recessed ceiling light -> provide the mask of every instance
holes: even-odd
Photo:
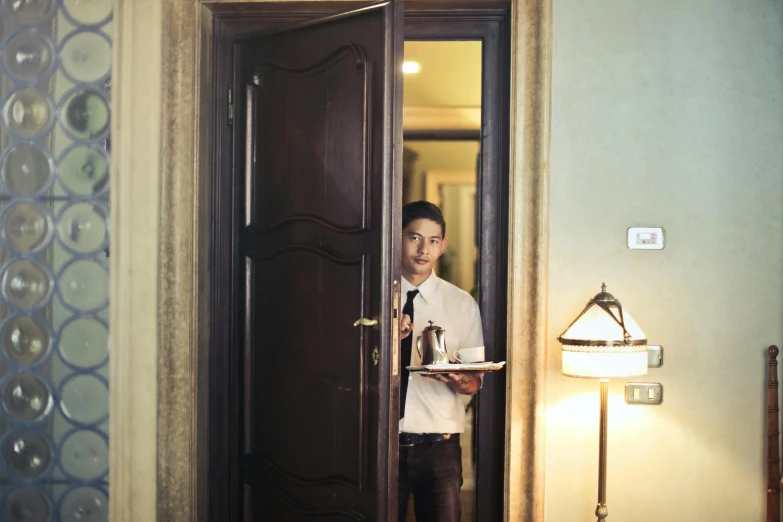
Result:
[[[403,64],[402,70],[404,74],[418,73],[419,71],[419,64],[418,62],[410,61],[405,61]]]

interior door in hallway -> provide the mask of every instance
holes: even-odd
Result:
[[[402,10],[388,2],[283,29],[268,30],[239,37],[234,42],[234,275],[236,357],[240,357],[239,385],[240,416],[235,420],[242,462],[240,492],[244,521],[383,521],[395,516],[396,492],[397,415],[398,387],[397,319],[401,174],[398,160],[401,150],[399,74],[402,56]]]

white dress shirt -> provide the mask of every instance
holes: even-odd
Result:
[[[450,360],[454,361],[453,355],[456,349],[483,346],[483,334],[478,304],[468,293],[448,282],[437,277],[433,272],[428,279],[417,287],[412,286],[403,276],[401,288],[401,307],[407,302],[407,292],[418,288],[419,292],[413,300],[415,329],[412,334],[412,353],[410,362],[402,361],[404,366],[421,364],[416,345],[417,338],[430,321],[445,330],[446,349]],[[400,432],[413,433],[463,433],[465,426],[465,406],[456,393],[445,383],[417,374],[410,374],[404,415],[399,424]]]

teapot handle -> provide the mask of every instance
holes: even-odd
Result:
[[[423,357],[421,349],[421,336],[418,336],[416,340],[416,347],[420,357],[420,359],[423,359]]]

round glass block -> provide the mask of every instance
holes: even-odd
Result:
[[[60,397],[60,406],[64,415],[72,421],[84,424],[91,424],[99,421],[107,417],[109,412],[109,391],[107,385],[95,376],[89,375],[76,375],[65,382],[61,388]]]
[[[73,93],[65,102],[61,116],[64,127],[78,138],[89,139],[101,134],[109,128],[110,111],[108,102],[100,92],[90,88],[86,88]]]
[[[85,368],[91,368],[103,363],[108,356],[108,330],[103,324],[93,318],[81,317],[68,322],[62,329],[59,336],[59,348],[62,358],[68,363],[75,366]]]
[[[3,519],[8,522],[48,522],[51,512],[51,506],[45,495],[40,491],[31,487],[24,487],[15,490],[9,494],[5,501],[3,513],[5,515]]]
[[[103,492],[95,488],[87,487],[79,487],[69,491],[63,498],[60,505],[60,522],[104,522],[108,521],[108,498]]]
[[[96,262],[87,260],[78,260],[67,266],[61,273],[59,277],[59,286],[62,299],[67,304],[77,309],[87,311],[102,307],[108,300],[108,275],[106,269]]]
[[[41,419],[50,411],[53,404],[53,398],[47,385],[38,377],[29,373],[23,373],[12,376],[4,385],[2,395],[3,407],[14,420],[24,423],[34,422]]]
[[[9,434],[5,440],[3,455],[6,466],[13,477],[24,479],[35,479],[44,473],[50,464],[52,456],[50,446],[46,439],[40,434],[29,430],[21,430]]]
[[[44,76],[50,68],[53,62],[54,50],[51,42],[37,31],[33,30],[27,30],[12,37],[5,45],[3,51],[3,61],[9,73],[22,81],[33,82]]]
[[[107,226],[105,213],[101,207],[95,204],[82,202],[74,204],[66,208],[60,215],[58,221],[58,230],[60,239],[66,247],[78,253],[90,253],[96,251],[104,245],[107,238]]]
[[[53,162],[40,148],[29,144],[21,144],[10,148],[4,157],[2,163],[1,172],[3,180],[10,190],[21,196],[33,195],[44,189],[48,184],[53,171]]]
[[[67,39],[60,49],[60,58],[62,67],[69,76],[78,82],[95,82],[105,77],[110,73],[112,62],[112,51],[110,41],[99,32],[90,31],[77,33]]]
[[[2,237],[10,247],[19,252],[31,252],[37,250],[46,245],[50,237],[51,227],[51,220],[46,210],[40,204],[29,202],[17,202],[6,208],[0,218],[0,233]]]
[[[68,15],[81,25],[95,25],[106,21],[112,13],[113,0],[64,0],[63,5]]]
[[[17,364],[25,366],[33,364],[41,360],[49,351],[51,344],[51,340],[48,330],[35,318],[28,316],[17,316],[9,319],[3,326],[0,336],[0,341],[6,357]]]
[[[54,5],[54,0],[3,0],[3,5],[7,14],[19,23],[26,25],[30,25],[35,24],[44,20],[52,13]]]
[[[61,468],[67,473],[79,479],[87,480],[99,477],[108,470],[108,444],[96,431],[80,430],[74,432],[63,441],[61,447]]]
[[[88,146],[81,145],[71,149],[65,153],[60,162],[60,179],[65,188],[76,195],[87,196],[94,195],[106,187],[109,179],[109,164],[105,154],[99,150]]]
[[[33,309],[44,303],[48,296],[52,283],[48,274],[37,262],[30,259],[21,259],[10,263],[3,276],[2,283],[2,294],[11,304],[24,309]]]
[[[32,88],[24,88],[14,92],[6,101],[3,110],[4,121],[9,131],[22,138],[28,139],[33,138],[41,134],[47,129],[53,113],[50,103],[42,93]]]

